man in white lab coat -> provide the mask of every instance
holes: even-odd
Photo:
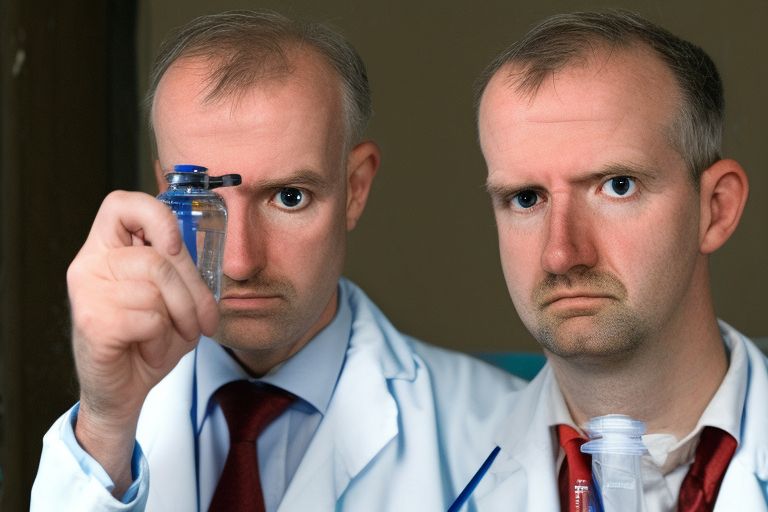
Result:
[[[768,383],[765,358],[750,340],[716,318],[709,282],[708,256],[722,246],[736,229],[747,198],[747,176],[738,163],[720,156],[724,92],[712,60],[700,49],[636,15],[623,12],[562,14],[549,18],[504,52],[490,65],[479,84],[479,139],[488,169],[487,184],[496,216],[503,270],[517,313],[544,349],[549,363],[526,389],[509,402],[511,412],[494,439],[497,446],[465,494],[468,508],[485,512],[582,510],[585,488],[596,495],[589,459],[580,450],[587,419],[620,413],[645,422],[647,454],[640,459],[645,511],[768,510]]]
[[[297,24],[274,13],[234,12],[202,17],[182,28],[165,44],[156,63],[150,95],[152,125],[156,139],[158,184],[175,164],[202,164],[214,174],[241,173],[242,185],[220,190],[229,207],[220,304],[216,304],[182,245],[175,218],[166,206],[146,194],[117,192],[105,199],[89,236],[67,273],[73,320],[73,344],[81,390],[79,404],[60,418],[47,434],[32,497],[32,510],[127,510],[406,511],[444,510],[492,444],[489,429],[497,415],[495,397],[520,386],[515,378],[469,358],[420,343],[397,332],[361,290],[341,277],[347,235],[362,213],[379,161],[378,146],[362,137],[372,107],[364,65],[352,47],[337,34],[321,26]],[[238,416],[269,418],[247,442],[229,435],[241,429]],[[246,407],[265,405],[269,408],[242,416]]]

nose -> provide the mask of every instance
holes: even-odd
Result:
[[[594,238],[593,225],[596,221],[585,206],[576,204],[565,197],[559,203],[554,197],[547,213],[546,236],[541,259],[542,268],[547,272],[554,275],[564,275],[576,267],[583,267],[592,268],[597,264],[598,253]]]
[[[258,275],[266,267],[266,237],[264,233],[260,233],[258,216],[255,208],[252,208],[243,198],[227,197],[228,218],[222,269],[225,276],[235,281],[245,281]]]

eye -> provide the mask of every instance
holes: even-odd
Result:
[[[511,199],[512,206],[516,208],[527,209],[531,208],[536,205],[539,201],[539,197],[537,193],[533,190],[524,190],[515,194]]]
[[[277,191],[273,198],[278,207],[288,210],[299,210],[305,208],[309,203],[309,197],[300,189],[292,187],[284,187]]]
[[[627,176],[618,176],[609,179],[602,185],[601,190],[609,196],[612,197],[627,197],[633,195],[637,189],[635,179]]]

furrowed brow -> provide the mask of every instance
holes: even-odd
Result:
[[[302,169],[295,172],[291,173],[279,178],[264,180],[257,185],[261,188],[303,187],[312,188],[321,192],[331,187],[327,178],[315,171],[307,169]]]
[[[607,165],[601,169],[582,178],[577,179],[576,181],[588,181],[615,176],[625,176],[638,177],[648,184],[650,184],[657,180],[659,176],[657,172],[649,168],[634,164],[628,163],[613,163]]]

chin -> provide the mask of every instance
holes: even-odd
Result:
[[[272,318],[255,318],[238,316],[233,318],[222,318],[214,338],[217,342],[231,349],[244,351],[255,350],[268,350],[282,345],[287,333],[281,325]]]
[[[569,318],[561,321],[539,325],[534,334],[536,338],[543,347],[550,352],[565,359],[588,357],[609,358],[626,356],[636,351],[642,345],[643,331],[633,317],[626,315],[608,317],[607,319],[596,316],[589,316]]]

